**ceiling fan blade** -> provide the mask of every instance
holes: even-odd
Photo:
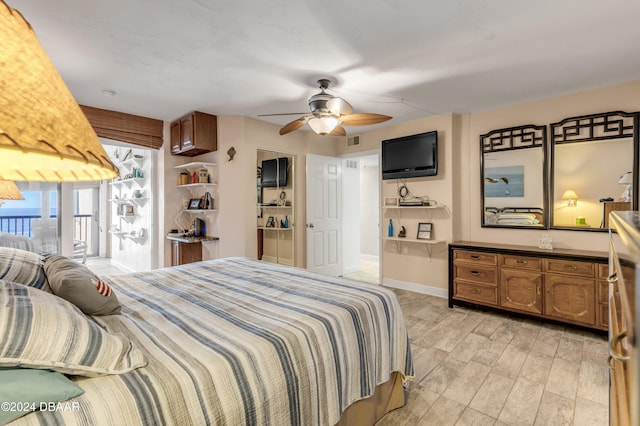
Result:
[[[389,120],[393,117],[387,115],[366,113],[361,113],[359,114],[353,114],[341,117],[340,120],[342,125],[360,126],[364,126],[376,124],[384,122]]]
[[[334,97],[326,102],[326,106],[329,111],[335,114],[340,115],[348,115],[352,114],[353,110],[351,104],[342,98],[338,97]]]
[[[256,116],[258,117],[277,116],[294,115],[301,115],[309,113],[307,112],[298,112],[296,113],[285,113],[267,114],[260,114]]]
[[[280,135],[284,135],[294,131],[304,126],[307,118],[306,116],[295,120],[287,124],[283,127],[280,129],[279,133]]]
[[[341,126],[339,125],[334,128],[334,129],[330,134],[329,132],[329,136],[346,136],[346,130]]]

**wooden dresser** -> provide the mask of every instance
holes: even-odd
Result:
[[[609,217],[611,227],[615,229],[618,235],[610,234],[610,264],[611,270],[609,290],[610,321],[609,338],[610,354],[609,358],[610,376],[610,425],[640,425],[640,354],[637,348],[637,332],[640,328],[640,321],[636,314],[640,306],[640,293],[636,292],[640,281],[640,276],[636,272],[640,263],[640,212],[614,212]],[[627,251],[630,255],[622,256],[618,254]]]
[[[449,305],[468,303],[529,315],[601,330],[608,330],[608,267],[607,252],[601,252],[563,249],[543,250],[536,247],[467,242],[458,242],[449,245]]]

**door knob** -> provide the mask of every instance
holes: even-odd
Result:
[[[307,224],[307,227],[310,228],[314,228],[314,224],[312,222],[311,224]]]

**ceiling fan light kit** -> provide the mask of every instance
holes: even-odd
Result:
[[[308,102],[311,114],[299,118],[287,124],[280,129],[279,134],[284,135],[301,128],[307,122],[313,131],[319,135],[342,136],[346,136],[346,130],[340,125],[366,126],[381,123],[393,118],[387,115],[363,113],[353,115],[353,109],[350,103],[344,99],[330,94],[326,92],[331,82],[329,79],[318,79],[317,84],[322,91],[310,97]],[[283,115],[281,114],[267,114],[270,115]]]

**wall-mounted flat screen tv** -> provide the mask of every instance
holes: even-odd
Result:
[[[261,180],[261,187],[284,187],[287,185],[288,157],[265,160],[262,161]]]
[[[429,176],[433,176],[437,175],[438,169],[438,154],[437,131],[431,131],[429,132],[382,141],[382,180],[402,178],[407,178]]]

